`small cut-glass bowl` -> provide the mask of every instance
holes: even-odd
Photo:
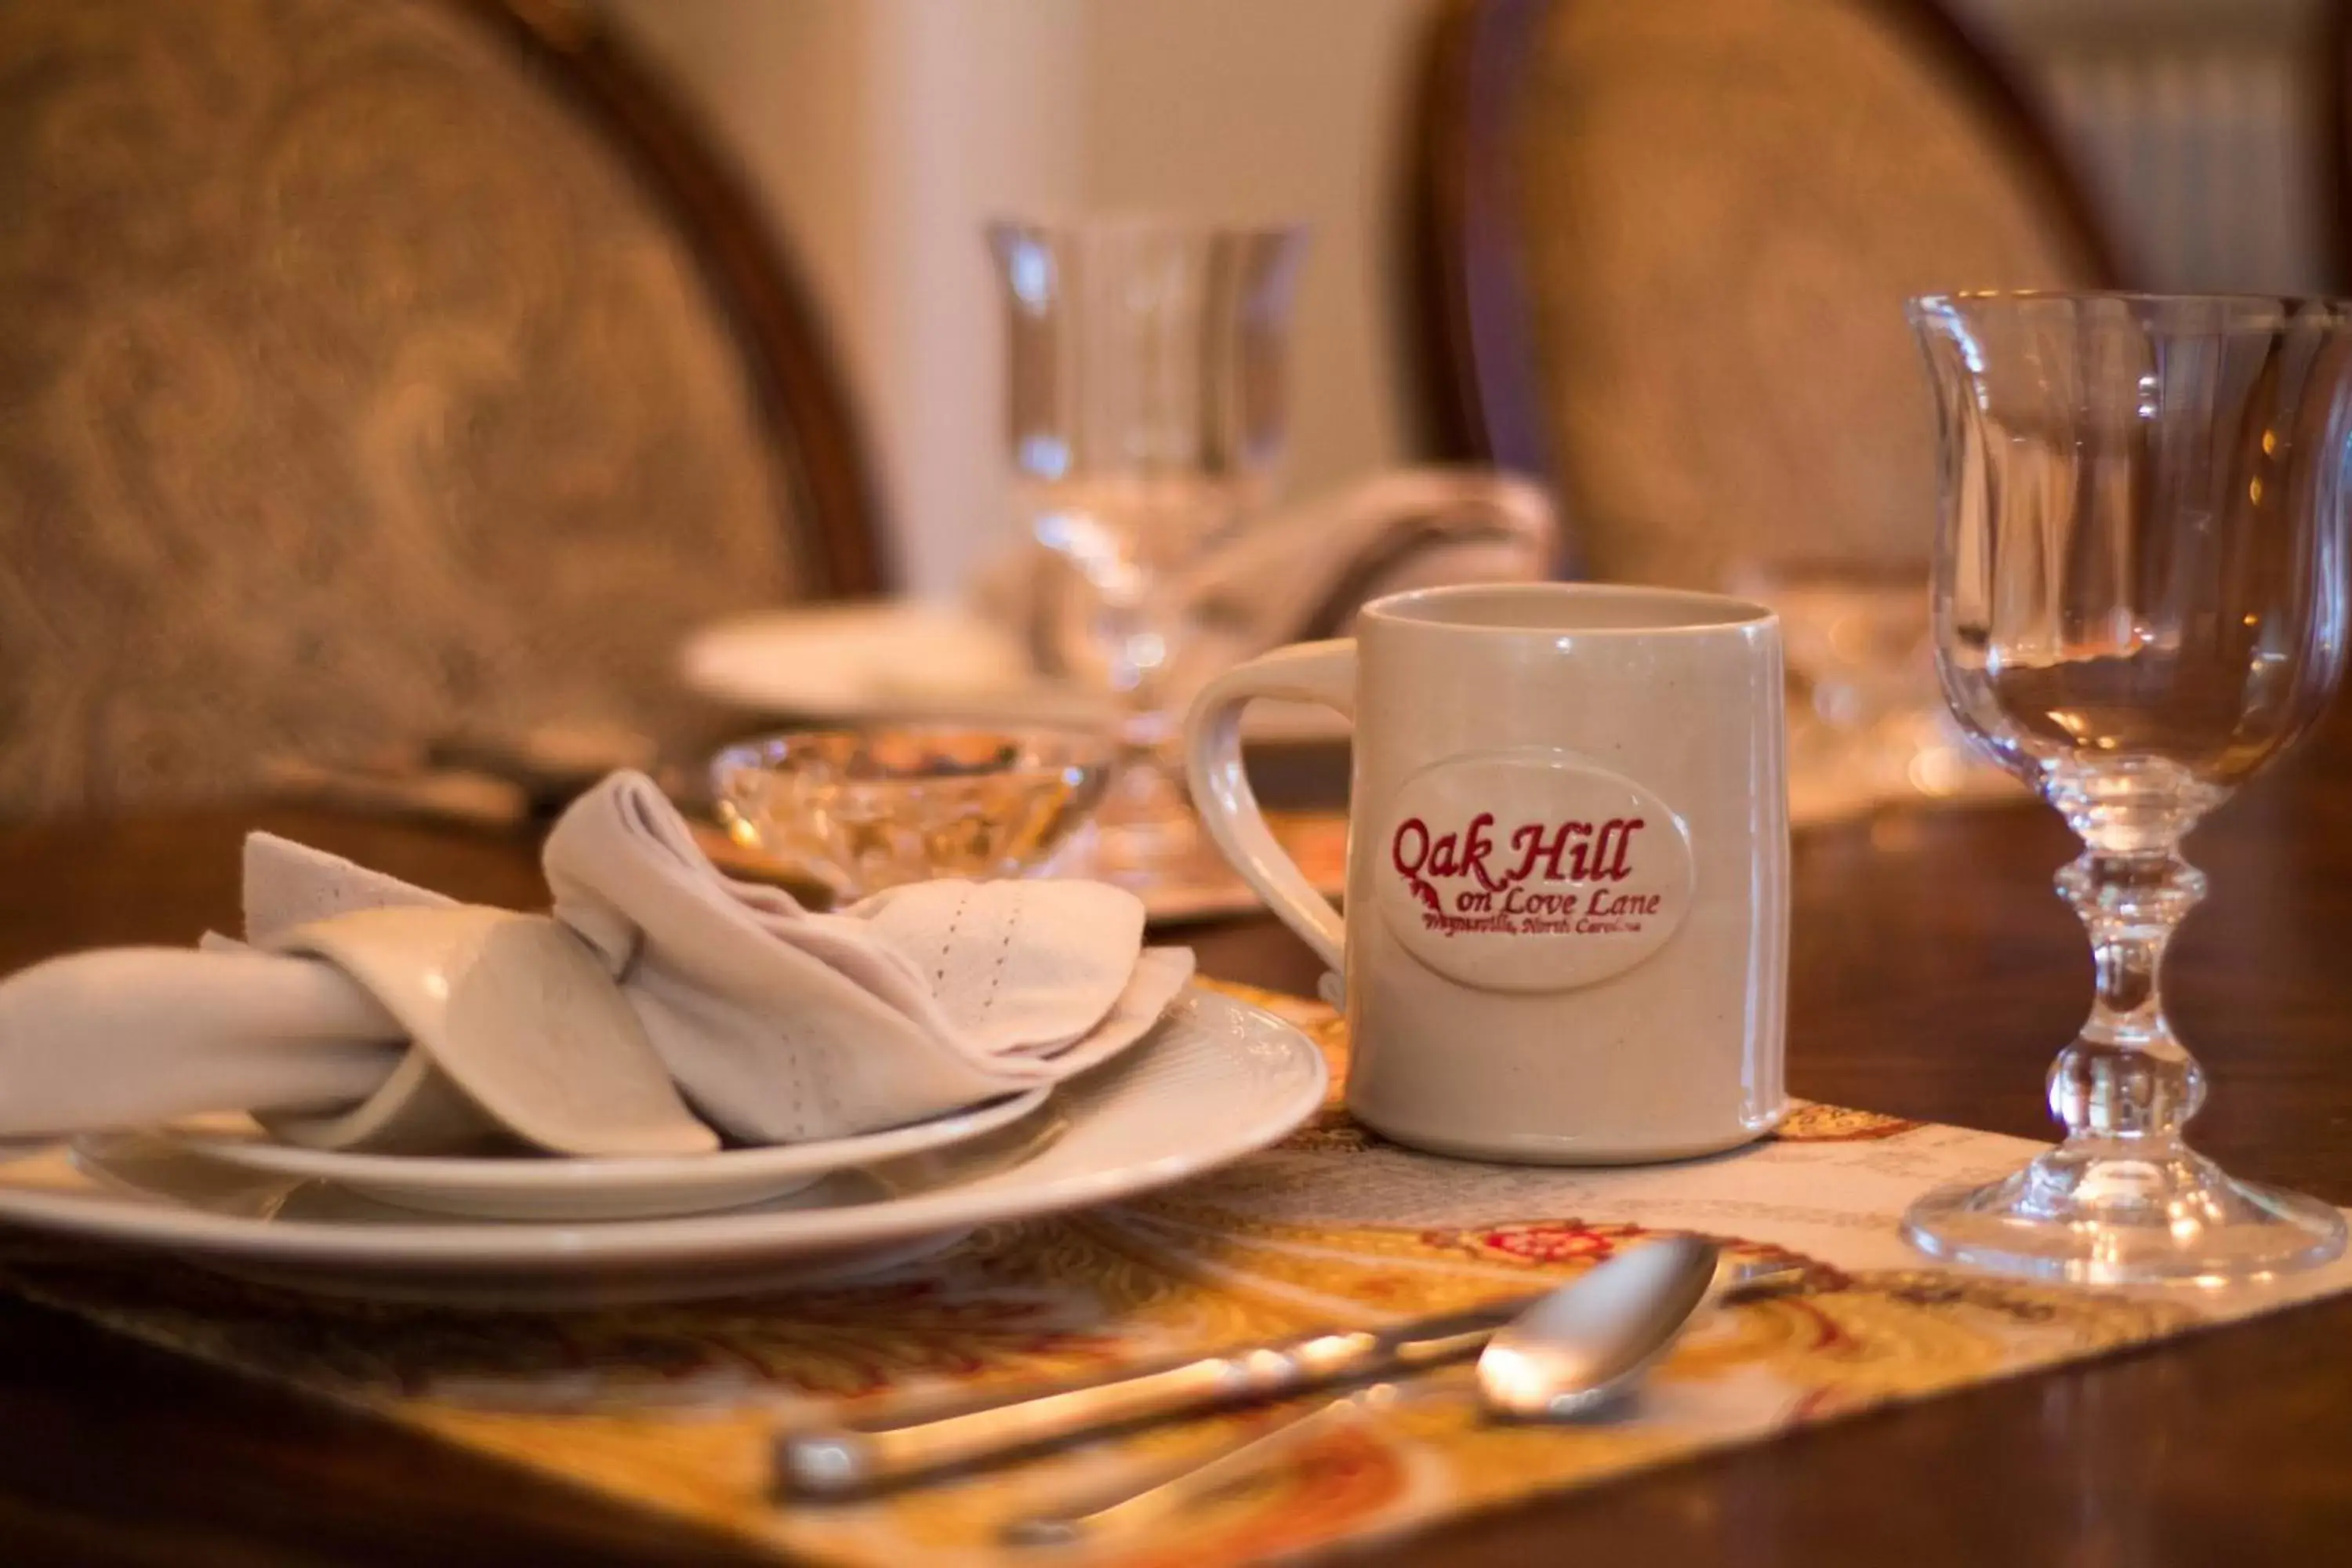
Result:
[[[1116,753],[1108,739],[1073,730],[997,731],[954,727],[909,726],[787,732],[746,741],[720,752],[711,763],[711,791],[719,820],[735,843],[801,870],[845,900],[910,881],[952,877],[978,879],[1018,877],[1044,864],[1096,809],[1110,775]]]

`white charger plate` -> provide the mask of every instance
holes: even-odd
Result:
[[[1142,1045],[1062,1086],[1039,1110],[979,1139],[832,1177],[777,1203],[714,1215],[588,1223],[499,1222],[426,1216],[346,1193],[337,1186],[226,1167],[154,1133],[113,1134],[0,1164],[0,1219],[76,1237],[159,1249],[223,1271],[330,1293],[479,1307],[548,1308],[682,1300],[803,1286],[882,1268],[945,1247],[978,1225],[1033,1218],[1129,1196],[1193,1176],[1279,1141],[1322,1104],[1328,1071],[1311,1039],[1271,1014],[1215,993],[1193,989]]]
[[[584,1220],[643,1219],[708,1212],[772,1201],[810,1186],[830,1174],[954,1144],[986,1134],[1028,1115],[1045,1101],[1051,1089],[1042,1087],[958,1113],[876,1133],[792,1145],[742,1149],[677,1157],[562,1158],[521,1154],[503,1157],[434,1157],[322,1150],[279,1142],[252,1127],[233,1131],[173,1129],[164,1135],[198,1158],[268,1175],[332,1183],[365,1197],[406,1209],[490,1219]]]
[[[679,653],[680,678],[688,689],[707,699],[754,713],[827,722],[953,721],[1004,726],[1108,724],[1112,710],[1105,697],[1076,686],[1037,677],[1014,633],[964,608],[910,601],[891,600],[781,609],[717,623],[692,635]],[[1253,740],[1292,743],[1342,739],[1349,727],[1337,713],[1312,704],[1259,701],[1244,713],[1244,734]]]

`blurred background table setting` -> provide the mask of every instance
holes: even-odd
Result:
[[[2344,965],[2352,847],[2340,683],[2352,608],[2347,8],[2332,0],[0,0],[0,1557],[17,1562],[1252,1563],[1319,1552],[1426,1564],[1611,1554],[1739,1563],[2325,1561],[2352,1515]]]

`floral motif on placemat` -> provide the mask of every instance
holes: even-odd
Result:
[[[1777,1141],[1788,1142],[1863,1142],[1894,1137],[1926,1125],[1917,1121],[1821,1103],[1801,1100],[1793,1102],[1789,1114],[1770,1136]]]
[[[1422,1244],[1482,1261],[1506,1259],[1537,1265],[1604,1262],[1627,1248],[1668,1234],[1651,1226],[1630,1224],[1591,1223],[1576,1220],[1522,1220],[1456,1229],[1433,1229],[1419,1233]],[[1799,1265],[1806,1270],[1805,1282],[1811,1289],[1843,1287],[1845,1278],[1826,1265],[1780,1247],[1727,1236],[1710,1236],[1728,1257],[1753,1262]]]
[[[1323,1108],[1305,1125],[1285,1141],[1283,1147],[1297,1152],[1338,1154],[1354,1154],[1386,1142],[1384,1139],[1349,1114],[1342,1105],[1331,1104]]]

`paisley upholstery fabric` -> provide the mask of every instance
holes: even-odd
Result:
[[[671,710],[671,648],[694,621],[790,595],[797,575],[789,524],[793,484],[740,353],[683,242],[627,164],[533,62],[458,8],[418,0],[0,0],[0,816],[215,796],[249,789],[270,757],[352,758],[454,731],[508,734],[543,722],[659,726]]]
[[[1901,310],[1906,295],[1941,289],[2096,286],[2095,245],[2059,198],[2063,179],[1943,41],[1905,17],[1909,0],[1553,0],[1524,59],[1507,144],[1544,430],[1576,543],[1593,575],[1712,587],[1739,583],[1741,567],[1801,569],[1831,562],[1885,571],[1925,563],[1935,508],[1935,431],[1929,390]]]

